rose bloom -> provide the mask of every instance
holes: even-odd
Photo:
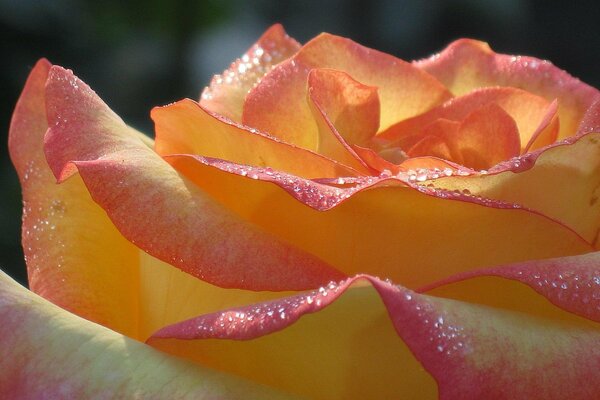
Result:
[[[410,63],[339,37],[323,33],[301,47],[276,24],[204,90],[199,102],[188,99],[151,110],[156,132],[154,142],[126,125],[89,87],[69,71],[41,59],[33,69],[17,105],[10,128],[9,149],[24,191],[23,240],[31,291],[0,275],[0,392],[4,398],[190,398],[435,399],[591,399],[600,396],[600,247],[600,111],[599,92],[544,60],[496,54],[483,42],[459,39],[434,57]]]

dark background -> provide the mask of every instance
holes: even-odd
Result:
[[[0,267],[24,284],[26,277],[20,241],[21,202],[18,181],[9,160],[6,145],[10,116],[28,72],[38,58],[46,57],[52,62],[72,69],[100,95],[125,121],[148,134],[153,133],[148,111],[154,106],[165,104],[186,97],[196,98],[213,73],[219,73],[246,50],[270,24],[281,21],[290,35],[303,42],[323,31],[349,37],[362,44],[388,52],[404,59],[421,58],[439,50],[455,38],[472,37],[488,41],[497,52],[531,55],[546,59],[594,86],[600,86],[600,8],[594,1],[434,0],[395,1],[391,0],[256,0],[252,1],[132,0],[93,1],[57,0],[0,0],[0,121],[2,139],[0,149]]]

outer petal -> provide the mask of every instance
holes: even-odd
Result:
[[[301,148],[283,142],[270,136],[227,120],[207,110],[191,100],[186,99],[167,106],[153,109],[152,114],[156,129],[155,149],[160,155],[179,154],[198,154],[204,156],[224,159],[239,163],[282,170],[305,178],[317,178],[355,175],[356,172],[325,157]]]
[[[75,316],[51,304],[23,288],[0,270],[0,355],[0,397],[14,399],[98,399],[121,398],[166,399],[273,399],[291,398],[267,388],[193,364],[164,354],[110,330]]]
[[[598,237],[600,229],[600,148],[600,133],[590,133],[539,151],[523,156],[502,164],[491,170],[490,174],[467,177],[454,177],[438,179],[427,183],[439,188],[468,192],[474,195],[516,203],[538,211],[571,227],[589,242],[598,244]],[[568,188],[568,190],[557,190],[557,188]]]
[[[226,287],[249,288],[256,290],[289,290],[314,287],[320,282],[344,275],[323,262],[239,219],[181,176],[130,132],[120,119],[96,96],[94,92],[70,72],[55,66],[50,72],[47,88],[48,119],[51,127],[46,135],[46,156],[55,176],[63,180],[78,171],[95,201],[107,212],[112,221],[122,234],[150,254],[208,282]]]
[[[51,65],[45,60],[40,60],[33,69],[15,109],[9,133],[9,145],[10,155],[20,177],[23,194],[23,246],[28,268],[30,286],[33,291],[56,304],[83,317],[130,336],[137,335],[137,325],[138,249],[120,235],[102,209],[93,202],[79,176],[58,187],[42,153],[43,138],[47,128],[44,86]]]
[[[435,76],[451,90],[453,94],[460,96],[480,87],[497,86],[510,86],[524,89],[530,92],[540,95],[551,101],[558,99],[559,105],[560,127],[559,139],[574,135],[581,119],[586,111],[596,99],[600,92],[596,89],[580,81],[554,66],[550,62],[530,57],[513,56],[494,53],[486,43],[473,40],[462,39],[452,43],[439,54],[435,55],[428,59],[416,62],[414,65]]]
[[[200,101],[201,105],[212,111],[238,122],[241,122],[242,108],[247,93],[273,66],[289,58],[300,48],[300,44],[288,36],[280,24],[274,24],[261,37],[242,57],[231,64],[230,68],[226,70],[220,75],[216,75],[212,80],[210,86],[204,89]]]
[[[415,357],[437,381],[441,399],[514,399],[519,398],[588,399],[600,390],[600,379],[594,371],[600,366],[600,326],[565,312],[545,302],[531,315],[418,294],[366,276],[376,291],[356,284],[356,278],[338,284],[330,284],[314,292],[277,301],[203,316],[160,330],[149,340],[152,345],[175,354],[185,354],[192,359],[265,382],[292,392],[325,399],[348,398],[435,398],[434,388],[415,364],[415,360],[402,344],[390,342],[391,326],[381,322],[386,310],[396,332]],[[479,292],[480,299],[489,296],[502,297],[502,292]],[[226,342],[200,339],[234,339],[240,342]],[[247,369],[243,360],[252,360],[253,368]],[[555,320],[536,317],[538,312]],[[310,388],[300,383],[310,381]],[[333,361],[337,368],[328,368]]]
[[[354,79],[366,85],[378,87],[381,104],[381,114],[380,129],[385,129],[397,121],[420,114],[448,99],[451,95],[438,81],[407,63],[389,55],[362,46],[350,40],[327,34],[322,34],[309,42],[292,58],[284,62],[269,72],[247,96],[242,119],[245,124],[258,128],[302,147],[314,149],[317,143],[318,133],[306,100],[307,78],[309,71],[314,68],[330,68],[346,72]]]
[[[463,195],[447,193],[446,198],[436,198],[433,191],[424,193],[400,183],[397,179],[375,178],[338,178],[328,185],[305,180],[281,172],[236,165],[220,160],[185,157],[167,158],[178,170],[244,219],[253,222],[275,235],[334,265],[348,275],[364,272],[388,277],[409,287],[418,287],[465,270],[515,261],[578,254],[591,251],[592,247],[570,230],[550,219],[510,204],[482,200]],[[399,264],[397,260],[411,260],[411,269]],[[468,251],[458,250],[465,248],[465,243],[469,244]]]

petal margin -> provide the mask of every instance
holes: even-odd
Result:
[[[43,153],[43,138],[48,127],[46,114],[44,86],[51,66],[47,60],[40,60],[33,69],[17,104],[11,123],[9,134],[9,151],[21,182],[23,199],[23,217],[22,240],[31,290],[52,302],[80,316],[132,337],[137,336],[137,325],[138,249],[120,235],[102,209],[94,203],[80,178],[76,177],[63,185],[57,185]]]
[[[533,57],[515,56],[494,53],[485,42],[467,39],[460,39],[450,44],[441,52],[427,59],[416,61],[414,65],[431,74],[445,84],[453,94],[460,96],[480,87],[497,86],[510,86],[524,89],[532,93],[540,95],[551,101],[558,98],[560,124],[559,139],[574,135],[585,112],[600,95],[599,91],[551,64],[549,61],[537,59]]]
[[[255,127],[290,142],[309,149],[314,149],[317,143],[318,133],[306,100],[307,84],[307,76],[312,68],[329,68],[346,72],[355,80],[363,84],[377,87],[381,104],[380,129],[383,130],[399,120],[417,115],[428,110],[450,98],[450,93],[434,78],[408,63],[389,55],[360,45],[348,39],[324,33],[318,36],[303,46],[295,56],[274,68],[249,92],[245,102],[242,120],[244,124]]]
[[[233,215],[192,183],[181,176],[130,132],[129,128],[99,98],[89,87],[70,72],[59,67],[52,67],[46,88],[49,128],[45,138],[46,157],[55,176],[62,182],[77,171],[85,183],[92,197],[107,213],[119,231],[144,251],[197,277],[218,286],[258,290],[299,290],[318,286],[321,282],[345,276],[315,257],[279,240]]]
[[[223,374],[162,353],[108,329],[75,316],[53,305],[17,284],[0,270],[0,354],[0,396],[13,399],[86,398],[221,399],[283,399],[292,397],[230,375]]]
[[[436,398],[432,383],[414,361],[419,361],[438,383],[440,400],[493,398],[498,399],[531,398],[564,399],[588,399],[600,390],[600,378],[594,372],[600,364],[600,325],[579,323],[577,318],[554,320],[417,293],[368,276],[359,276],[337,284],[332,283],[312,292],[279,300],[202,316],[164,328],[154,334],[148,343],[162,350],[175,354],[185,354],[194,360],[296,393],[322,399],[375,397],[380,398],[409,397]],[[387,336],[393,329],[402,340],[394,345]],[[393,326],[386,325],[379,319],[382,310]],[[549,305],[554,316],[568,313]],[[310,389],[297,384],[296,380],[312,382]],[[245,359],[251,359],[253,367],[250,371],[244,365]],[[365,371],[379,370],[379,376],[365,375]],[[329,368],[330,358],[335,359],[336,369]],[[353,355],[348,360],[342,355],[344,351]],[[360,372],[353,370],[353,365],[361,365]],[[365,354],[376,354],[372,359],[365,358]],[[373,288],[360,283],[365,279]],[[360,389],[354,388],[357,379]],[[272,370],[277,376],[271,379]]]
[[[200,104],[213,112],[217,113],[237,122],[241,122],[243,104],[248,91],[274,66],[292,56],[300,48],[300,44],[288,36],[280,24],[275,24],[269,28],[253,46],[239,59],[232,63],[230,67],[221,74],[214,76],[209,86],[204,89],[201,96]]]
[[[410,186],[396,178],[387,177],[337,178],[327,184],[303,179],[277,171],[234,164],[221,160],[187,156],[165,157],[175,168],[233,212],[278,237],[333,265],[349,276],[362,272],[387,277],[410,288],[415,288],[472,268],[527,260],[579,254],[592,251],[593,247],[570,229],[547,217],[510,203],[496,202],[456,193],[444,192],[445,198],[426,187]],[[409,260],[419,271],[419,275],[399,264],[398,260]],[[468,251],[461,251],[465,243],[469,243]]]

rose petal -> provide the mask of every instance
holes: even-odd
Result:
[[[51,64],[45,60],[40,60],[32,71],[14,112],[9,133],[9,147],[11,158],[20,177],[24,201],[22,238],[31,289],[48,300],[78,315],[130,336],[137,335],[137,300],[130,290],[138,285],[137,267],[139,250],[120,235],[102,209],[93,202],[79,177],[75,177],[62,185],[57,185],[43,154],[43,138],[47,129],[44,86]]]
[[[600,330],[598,325],[569,314],[547,303],[546,310],[555,320],[415,293],[369,277],[365,277],[377,291],[356,285],[357,277],[337,285],[332,284],[310,293],[275,301],[198,317],[160,330],[149,341],[154,347],[178,355],[184,354],[194,360],[292,392],[317,398],[386,398],[403,397],[436,398],[433,386],[419,370],[408,348],[438,382],[440,399],[517,398],[586,399],[600,390],[600,380],[594,372],[600,361]],[[381,321],[386,312],[399,336],[405,344],[392,342],[389,334],[392,327]],[[239,341],[203,340],[198,339],[235,339]],[[246,360],[252,360],[252,368],[247,368]],[[311,385],[300,384],[309,381]]]
[[[463,120],[457,133],[447,138],[447,143],[452,147],[452,152],[458,154],[459,158],[454,158],[453,161],[477,170],[486,169],[497,164],[520,154],[520,143],[519,132],[515,120],[498,105],[492,103],[474,111]]]
[[[408,287],[418,287],[465,270],[502,263],[577,254],[591,251],[592,247],[573,232],[549,218],[509,204],[478,199],[464,195],[447,194],[447,199],[436,198],[433,193],[422,193],[397,180],[371,177],[359,178],[339,178],[330,185],[320,184],[276,171],[241,166],[219,160],[187,156],[165,158],[179,171],[242,218],[260,226],[269,232],[330,263],[348,275],[364,272],[370,274],[388,277]],[[408,260],[419,272],[404,267],[405,263],[399,260]],[[468,251],[457,250],[464,249],[465,243],[469,244]]]
[[[239,59],[233,62],[230,67],[220,75],[216,75],[212,80],[209,87],[205,88],[201,95],[200,104],[207,109],[224,116],[234,121],[241,122],[243,104],[247,93],[273,66],[285,60],[298,51],[300,44],[288,36],[280,24],[275,24],[269,28],[253,46]]]
[[[428,59],[415,62],[414,65],[431,74],[441,81],[455,95],[460,96],[478,88],[492,86],[507,86],[521,88],[544,97],[550,102],[558,98],[560,124],[559,139],[574,135],[585,112],[596,99],[600,92],[594,88],[554,66],[548,61],[531,57],[513,56],[494,53],[486,43],[467,39],[460,39],[451,44],[439,54]]]
[[[433,295],[492,306],[549,318],[555,318],[550,311],[549,304],[538,295],[541,295],[560,308],[593,321],[600,322],[600,251],[583,255],[546,260],[540,260],[466,272],[429,285],[418,290]],[[565,314],[561,320],[573,321],[572,314]]]
[[[227,120],[207,110],[191,100],[187,99],[170,105],[153,109],[151,114],[155,123],[156,133],[155,149],[159,155],[179,154],[197,154],[205,156],[226,159],[234,162],[283,170],[296,175],[308,178],[315,178],[345,176],[358,174],[350,168],[347,168],[329,159],[304,149],[288,144],[262,133]]]
[[[589,242],[598,244],[598,238],[600,227],[600,142],[600,133],[590,133],[585,135],[532,154],[524,156],[499,166],[489,174],[470,177],[450,177],[427,182],[435,187],[450,190],[467,191],[474,195],[515,203],[540,212],[569,226]],[[568,188],[568,190],[557,190],[557,188]]]
[[[137,339],[145,340],[155,331],[165,326],[203,314],[210,313],[236,306],[241,306],[269,300],[292,294],[296,292],[276,292],[221,288],[207,283],[145,253],[140,251],[139,314]]]
[[[365,145],[378,132],[380,116],[380,104],[377,87],[365,85],[355,80],[347,73],[330,69],[313,69],[308,76],[308,95],[311,102],[317,104],[344,140],[350,145]]]
[[[0,270],[0,355],[0,394],[3,398],[18,399],[44,399],[65,398],[74,399],[107,398],[248,399],[279,399],[292,397],[230,375],[217,372],[165,354],[108,329],[77,317],[53,305],[21,287]]]
[[[176,172],[155,153],[145,146],[95,94],[92,90],[70,72],[58,67],[52,67],[47,84],[47,98],[49,129],[45,139],[46,158],[55,176],[62,181],[78,171],[93,198],[107,213],[122,234],[146,252],[208,282],[224,287],[259,290],[293,290],[318,286],[319,282],[343,275],[317,258],[275,238],[238,218]]]
[[[424,114],[399,122],[378,136],[378,140],[384,139],[399,147],[407,149],[423,137],[421,131],[437,119],[445,119],[460,122],[466,118],[469,114],[482,107],[491,104],[496,104],[509,114],[516,122],[520,136],[520,148],[526,148],[531,138],[537,131],[546,127],[549,123],[548,114],[551,110],[551,103],[540,97],[520,89],[508,87],[493,87],[475,90],[463,96],[454,98]],[[556,138],[556,131],[550,129],[544,136],[544,141],[538,145],[552,143]],[[557,129],[557,125],[552,125],[552,128]]]
[[[397,121],[420,114],[450,98],[448,91],[437,81],[408,63],[386,54],[362,46],[348,39],[326,34],[321,34],[303,46],[295,56],[274,68],[249,92],[245,102],[242,120],[245,124],[255,127],[295,144],[310,149],[315,149],[318,141],[318,131],[306,101],[307,77],[312,68],[330,68],[346,72],[355,80],[363,84],[377,87],[381,104],[380,129],[384,130]]]
[[[358,282],[348,289],[349,284],[325,286],[320,291],[284,298],[276,301],[232,309],[196,318],[167,327],[155,333],[147,342],[159,350],[228,372],[290,393],[313,399],[384,399],[405,398],[436,399],[436,383],[422,367],[396,333],[385,308],[373,287]]]

